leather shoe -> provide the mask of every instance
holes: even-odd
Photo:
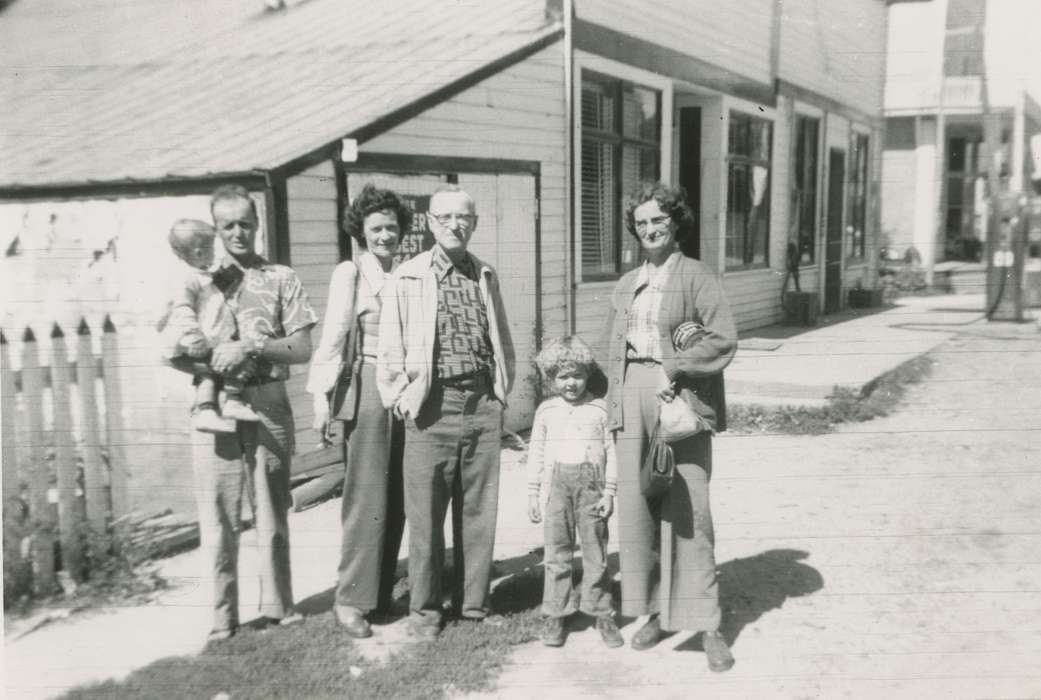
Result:
[[[610,648],[616,648],[622,646],[624,642],[613,617],[608,615],[597,617],[596,622],[596,627],[605,645]]]
[[[551,647],[561,647],[565,642],[567,634],[566,631],[565,618],[559,617],[547,617],[544,622],[540,636],[544,645]]]
[[[631,642],[631,647],[635,650],[645,650],[653,647],[660,641],[661,635],[659,616],[655,615],[633,635]]]
[[[338,621],[350,637],[355,638],[367,638],[372,636],[372,631],[370,625],[363,615],[360,610],[345,606],[335,606],[335,613]]]
[[[717,632],[706,632],[703,636],[702,644],[708,660],[709,669],[714,672],[724,672],[732,668],[735,662],[734,658],[724,638]]]
[[[230,627],[228,628],[214,629],[209,632],[207,638],[207,643],[217,642],[226,640],[235,635],[237,628],[235,627]]]

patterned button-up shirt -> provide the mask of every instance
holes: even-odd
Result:
[[[240,339],[284,338],[299,330],[312,327],[317,323],[317,316],[296,273],[289,267],[270,263],[257,255],[243,265],[232,258],[227,258],[214,276],[214,283],[224,291],[227,301],[236,318]],[[289,375],[289,365],[272,363],[270,372],[258,366],[258,375],[285,380]]]
[[[659,340],[658,315],[662,300],[662,291],[672,269],[682,253],[675,251],[656,271],[652,271],[650,264],[645,262],[638,275],[635,290],[635,297],[631,307],[626,329],[627,357],[637,359],[647,359],[662,360],[662,353]]]
[[[432,250],[431,266],[437,280],[438,294],[436,372],[437,378],[446,379],[468,375],[493,368],[493,357],[489,335],[489,327],[486,307],[480,291],[476,267],[471,256],[467,253],[457,266],[438,244]]]

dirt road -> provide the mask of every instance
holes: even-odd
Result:
[[[1035,327],[976,324],[938,348],[931,377],[912,388],[900,408],[886,419],[846,427],[826,436],[723,436],[717,442],[712,494],[726,631],[732,639],[737,665],[728,674],[712,674],[688,635],[675,635],[650,651],[606,650],[592,629],[573,634],[561,651],[532,643],[515,652],[491,697],[597,697],[970,698],[1041,697],[1041,416],[1041,337]],[[631,622],[622,632],[628,638],[637,626]]]

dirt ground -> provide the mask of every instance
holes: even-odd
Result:
[[[725,631],[732,640],[737,664],[728,674],[712,674],[691,635],[677,634],[647,652],[605,649],[592,629],[573,634],[563,649],[548,649],[535,642],[517,650],[490,697],[629,697],[936,698],[1041,698],[1041,532],[1038,528],[1041,494],[1041,336],[1033,325],[975,324],[937,348],[932,376],[910,390],[899,410],[884,419],[845,427],[834,434],[811,437],[726,435],[717,439],[712,492]],[[638,626],[629,620],[622,633],[628,639]]]
[[[1041,505],[1041,334],[1034,325],[974,324],[936,349],[932,376],[912,389],[892,416],[820,436],[723,435],[717,438],[712,493],[726,634],[732,639],[737,665],[727,674],[712,674],[691,635],[676,634],[648,652],[603,648],[594,630],[575,632],[562,650],[534,643],[517,648],[489,697],[516,698],[634,697],[831,698],[1041,698],[1041,530],[1038,526]],[[203,559],[197,550],[161,562],[172,588],[151,605],[87,611],[53,623],[22,637],[8,628],[4,648],[6,697],[49,697],[77,684],[119,677],[160,658],[199,652],[209,623],[208,591],[199,579]],[[327,614],[339,543],[338,501],[292,515],[294,588],[299,600],[311,603],[310,614]],[[505,453],[496,558],[520,558],[540,543],[542,533],[523,516],[524,473],[515,452]],[[255,613],[255,558],[249,532],[240,558],[243,620]],[[406,641],[403,625],[394,624],[360,644],[366,656],[382,658]],[[638,625],[626,620],[626,639]]]

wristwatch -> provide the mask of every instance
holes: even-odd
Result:
[[[266,340],[260,336],[251,340],[250,348],[248,352],[248,356],[254,359],[260,359],[265,345]]]

